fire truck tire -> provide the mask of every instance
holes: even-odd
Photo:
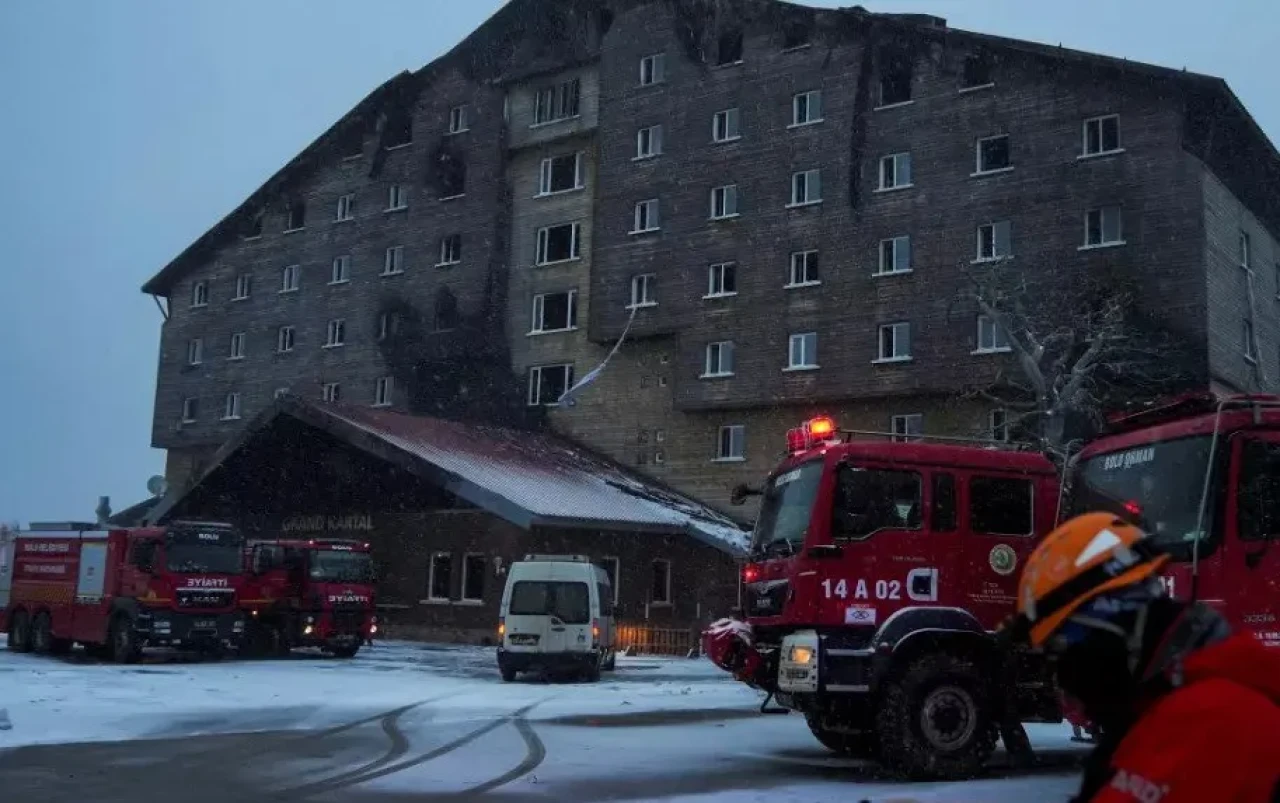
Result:
[[[109,630],[109,653],[112,660],[117,663],[135,663],[141,658],[141,650],[128,617],[123,615],[113,618]]]
[[[853,734],[840,732],[823,727],[821,719],[815,715],[806,716],[806,721],[811,731],[815,737],[823,746],[840,755],[852,758],[871,758],[875,756],[877,751],[877,743],[873,733]]]
[[[904,671],[887,681],[876,718],[881,757],[888,765],[914,780],[955,780],[971,778],[980,773],[995,748],[998,733],[989,701],[988,683],[977,664],[967,658],[947,653],[934,653],[918,657],[905,666]]]
[[[53,652],[53,637],[51,616],[45,611],[38,612],[33,621],[30,638],[32,651],[39,654],[49,654]]]
[[[20,653],[30,652],[32,648],[32,635],[29,614],[24,611],[18,611],[13,615],[10,625],[8,637],[8,645],[10,650]]]
[[[608,655],[608,657],[602,666],[602,670],[611,672],[616,670],[616,652],[611,650]]]
[[[336,657],[346,659],[353,658],[358,652],[360,648],[359,642],[352,645],[332,649],[332,654]]]

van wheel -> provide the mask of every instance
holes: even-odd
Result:
[[[8,637],[9,648],[14,652],[23,653],[31,652],[32,646],[32,635],[29,614],[25,611],[18,611],[11,619]]]
[[[50,654],[53,650],[53,639],[51,618],[47,611],[42,611],[36,615],[32,626],[30,638],[32,651],[39,654]]]

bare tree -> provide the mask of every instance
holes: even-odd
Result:
[[[1009,412],[1009,425],[1027,434],[1049,456],[1062,464],[1078,446],[1081,439],[1102,423],[1106,412],[1129,402],[1147,399],[1189,384],[1199,373],[1187,338],[1137,311],[1135,288],[1115,275],[1074,279],[1046,272],[1035,282],[1004,264],[962,267],[969,280],[960,300],[990,322],[1001,345],[1009,348],[1012,359],[989,384],[973,389],[969,394],[996,403]]]

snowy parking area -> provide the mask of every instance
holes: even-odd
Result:
[[[800,717],[759,715],[760,697],[704,660],[626,657],[597,684],[554,684],[534,679],[502,684],[490,649],[391,642],[366,649],[349,661],[299,655],[284,661],[197,663],[154,658],[136,666],[99,665],[77,654],[65,659],[0,652],[0,784],[17,801],[139,800],[181,793],[184,800],[241,800],[392,801],[425,799],[758,801],[866,800],[875,803],[1065,800],[1075,787],[1072,765],[1084,748],[1069,742],[1069,727],[1031,726],[1031,736],[1048,766],[1018,773],[996,767],[987,779],[951,784],[909,784],[878,778],[873,767],[829,753],[814,740]]]

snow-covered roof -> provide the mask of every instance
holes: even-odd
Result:
[[[363,407],[327,405],[307,405],[320,415],[353,426],[457,478],[448,489],[480,507],[495,496],[529,513],[533,524],[601,527],[683,532],[707,544],[736,554],[745,551],[748,535],[735,521],[694,500],[630,472],[601,456],[551,435],[416,416]]]

